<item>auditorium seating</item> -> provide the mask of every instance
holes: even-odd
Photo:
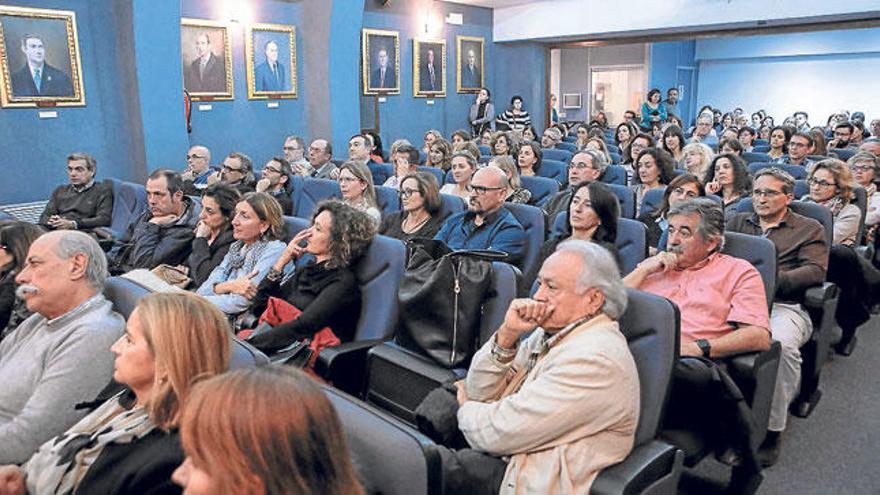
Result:
[[[542,153],[543,159],[547,159],[560,161],[564,163],[569,163],[573,154],[567,150],[559,149],[551,149],[543,148]]]
[[[603,182],[607,184],[614,184],[622,186],[626,186],[626,170],[622,166],[611,164],[609,164],[600,179]]]
[[[846,161],[853,156],[856,152],[856,150],[847,148],[828,148],[828,155],[836,155],[837,158],[843,161]]]
[[[443,187],[445,174],[443,170],[439,168],[426,166],[418,166],[417,169],[418,172],[424,172],[429,173],[435,177],[437,181],[438,187]]]
[[[130,224],[134,223],[139,216],[144,212],[147,206],[145,187],[141,184],[131,183],[111,178],[105,180],[111,185],[114,196],[110,230],[114,238],[119,238],[123,235]]]
[[[754,162],[770,162],[771,158],[767,153],[749,152],[743,152],[742,157],[748,165]]]
[[[618,218],[617,235],[615,245],[621,258],[623,274],[628,274],[642,261],[648,256],[647,235],[647,228],[641,221],[624,218]],[[567,210],[556,215],[552,230],[552,235],[558,235],[565,231],[567,219]]]
[[[635,218],[635,192],[627,187],[616,184],[608,184],[608,188],[617,196],[620,203],[620,216],[624,218]]]
[[[466,207],[465,202],[460,198],[456,196],[447,194],[440,194],[441,202],[441,206],[438,214],[441,218],[446,219],[451,215],[463,211]]]
[[[557,149],[561,149],[573,154],[577,151],[577,148],[575,144],[563,141],[563,142],[558,143],[556,147]]]
[[[379,186],[375,186],[375,191],[377,206],[383,217],[401,209],[399,191],[391,187]]]
[[[807,175],[806,167],[800,165],[768,163],[764,162],[753,162],[748,165],[748,172],[753,175],[762,169],[773,167],[781,168],[798,180],[806,179]]]
[[[560,185],[556,180],[539,176],[521,176],[522,186],[531,192],[531,198],[529,203],[539,207],[543,205],[559,192]]]
[[[303,185],[294,206],[294,216],[302,218],[310,218],[314,209],[319,201],[330,198],[341,198],[341,193],[338,182],[332,180],[308,178],[303,181]]]
[[[480,151],[482,156],[489,156],[491,155],[491,151],[489,147],[490,146],[482,145],[478,145],[478,147]]]
[[[567,170],[567,163],[560,161],[546,158],[543,158],[537,174],[542,177],[553,179],[563,187],[567,185],[568,181]]]
[[[519,266],[523,273],[531,273],[537,270],[537,265],[539,262],[541,248],[544,242],[546,230],[546,220],[543,211],[539,208],[533,206],[520,204],[506,203],[504,205],[514,216],[523,228],[526,236],[526,243],[524,252]]]
[[[753,145],[753,147],[752,152],[757,153],[765,153],[769,152],[771,146],[767,145]]]
[[[640,210],[640,216],[642,217],[649,216],[654,211],[659,208],[666,190],[666,185],[658,188],[650,189],[644,193]]]

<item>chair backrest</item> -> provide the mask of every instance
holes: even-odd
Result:
[[[526,236],[526,243],[523,257],[520,266],[524,274],[533,273],[539,258],[541,248],[545,239],[546,225],[545,217],[543,212],[540,208],[528,205],[509,203],[505,203],[505,207],[511,212],[524,229]]]
[[[341,193],[339,185],[336,181],[324,179],[305,178],[298,199],[295,205],[294,216],[302,218],[310,218],[317,203],[324,199],[333,198],[341,198]]]
[[[806,157],[816,162],[824,160],[830,157],[823,155],[809,155]]]
[[[752,152],[759,153],[765,153],[769,152],[771,146],[767,145],[753,145],[753,147]]]
[[[865,224],[868,205],[867,204],[867,193],[865,189],[859,185],[854,188],[855,199],[851,202],[859,207],[861,213],[860,218],[859,231],[857,241],[860,244],[865,234],[866,225]]]
[[[609,155],[611,159],[611,163],[614,164],[619,164],[621,160],[621,155],[618,153],[610,152],[609,150]]]
[[[828,155],[836,155],[840,160],[845,161],[852,157],[855,154],[857,150],[852,149],[838,148],[828,148]]]
[[[569,151],[562,149],[554,149],[542,148],[542,155],[543,159],[557,160],[566,163],[570,162],[573,153]]]
[[[361,313],[355,334],[354,340],[382,339],[388,340],[393,336],[397,321],[398,309],[396,297],[405,266],[405,247],[401,241],[378,234],[373,240],[363,257],[352,266],[361,292]],[[301,218],[283,217],[290,237],[309,226],[309,222]]]
[[[629,218],[631,219],[635,217],[635,192],[627,187],[619,184],[607,184],[608,188],[617,196],[620,202],[621,209],[620,213],[622,218]]]
[[[381,186],[386,179],[395,175],[394,167],[390,164],[384,163],[374,163],[370,165],[371,169],[371,173],[375,187]]]
[[[390,414],[330,387],[322,387],[337,413],[346,437],[346,442],[354,468],[367,493],[381,493],[389,495],[416,495],[439,494],[442,490],[442,480],[441,459],[433,442],[427,437]]]
[[[641,221],[619,217],[615,245],[621,258],[623,273],[628,274],[642,261],[646,258],[648,253],[647,238],[647,228]],[[557,214],[553,222],[551,234],[557,236],[561,234],[566,230],[567,217],[568,211],[563,211]]]
[[[378,208],[383,216],[399,210],[400,208],[400,200],[399,191],[391,187],[381,186],[377,186],[375,189],[377,204]]]
[[[135,219],[145,211],[147,204],[145,187],[141,184],[127,182],[112,178],[105,180],[111,184],[113,195],[113,204],[110,229],[116,237],[121,236]]]
[[[441,204],[440,210],[438,214],[441,219],[446,219],[451,215],[463,211],[466,207],[464,200],[454,195],[444,194],[440,194]]]
[[[572,143],[576,143],[577,139],[577,136],[573,134],[571,134],[569,135],[564,137],[563,140],[566,142]]]
[[[826,243],[831,246],[833,235],[833,218],[830,209],[824,206],[815,203],[795,200],[790,203],[791,210],[800,215],[812,218],[820,222],[825,230]],[[737,203],[737,212],[754,212],[752,198],[744,198]]]
[[[531,198],[530,203],[540,207],[550,200],[553,196],[559,192],[560,184],[556,180],[544,177],[536,176],[521,176],[522,186],[531,192]]]
[[[810,194],[810,189],[809,185],[807,181],[803,179],[795,180],[793,193],[795,198],[799,199]]]
[[[797,180],[801,180],[807,178],[807,173],[806,168],[800,165],[768,163],[764,162],[752,162],[748,166],[749,173],[753,175],[759,171],[759,170],[771,167],[777,167],[781,168],[790,174]]]
[[[622,186],[626,186],[626,171],[621,165],[609,164],[606,169],[600,180],[607,184],[614,184]]]
[[[419,152],[419,163],[420,165],[424,165],[426,162],[427,157],[427,153],[425,151],[421,150]]]
[[[491,155],[491,151],[489,146],[485,145],[478,145],[478,149],[479,149],[482,156],[487,156]]]
[[[577,150],[577,146],[573,143],[562,141],[556,145],[556,149],[560,149],[573,153]]]
[[[742,158],[748,163],[759,162],[769,162],[772,158],[766,153],[746,152],[742,154]]]
[[[666,190],[666,186],[659,187],[661,188],[650,189],[643,195],[640,213],[641,216],[649,215],[659,208]]]
[[[435,167],[422,166],[418,166],[416,171],[429,173],[433,175],[437,180],[438,188],[441,187],[444,183],[445,174],[443,170]]]
[[[140,298],[151,293],[149,289],[129,279],[121,277],[108,277],[105,283],[103,294],[113,304],[113,309],[127,319],[136,306]],[[232,337],[230,360],[230,369],[238,369],[256,366],[261,366],[269,363],[268,357],[252,346],[236,337]]]
[[[480,327],[480,346],[487,341],[502,324],[511,301],[517,297],[517,289],[520,279],[520,273],[518,269],[508,263],[496,261],[492,263],[493,267],[492,274],[492,295],[483,303]]]
[[[765,139],[763,139],[757,138],[759,139],[754,139],[752,143],[753,145],[754,146],[769,146],[769,141]]]
[[[771,307],[775,295],[777,274],[777,253],[775,244],[767,238],[734,232],[724,232],[725,242],[722,253],[748,261],[757,269],[763,280],[768,307]]]
[[[557,160],[549,159],[545,157],[542,161],[537,174],[543,177],[553,179],[560,184],[564,186],[568,183],[567,168],[567,163]]]
[[[627,289],[628,301],[627,309],[619,320],[620,330],[626,338],[638,371],[640,387],[640,415],[635,437],[635,446],[640,445],[655,438],[670,391],[673,367],[678,357],[680,330],[680,316],[678,308],[670,301],[664,298],[634,289]]]

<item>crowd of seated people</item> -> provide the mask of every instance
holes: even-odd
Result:
[[[522,268],[527,252],[526,231],[509,204],[535,202],[522,177],[540,176],[546,151],[574,143],[564,187],[539,205],[548,226],[537,264],[538,293],[512,302],[504,323],[475,356],[459,392],[458,423],[470,448],[442,451],[449,492],[476,480],[494,491],[555,491],[564,485],[584,492],[600,470],[625,458],[632,447],[638,411],[638,379],[616,322],[625,307],[624,284],[671,299],[681,308],[681,355],[714,358],[768,349],[771,339],[781,343],[782,355],[765,439],[755,458],[766,467],[778,460],[789,408],[799,389],[802,347],[815,329],[803,302],[804,290],[830,280],[843,292],[836,317],[845,334],[835,349],[848,356],[878,294],[880,271],[853,248],[875,243],[879,220],[876,178],[880,176],[880,143],[854,114],[837,114],[822,128],[810,127],[803,111],[776,127],[766,113],[719,112],[706,108],[686,133],[674,102],[653,91],[641,117],[632,112],[615,128],[592,121],[573,127],[558,123],[539,133],[527,126],[491,133],[488,156],[480,151],[487,134],[426,132],[423,152],[398,139],[385,160],[379,135],[357,134],[348,140],[348,161],[333,162],[330,141],[286,136],[281,155],[271,158],[257,174],[247,156],[233,150],[215,167],[205,146],[191,147],[183,170],[156,169],[145,182],[147,207],[116,240],[109,234],[113,196],[109,183],[96,180],[96,161],[84,152],[67,157],[69,183],[55,190],[37,226],[13,222],[0,228],[0,378],[15,385],[0,402],[0,483],[31,492],[175,490],[170,473],[183,462],[174,478],[196,494],[200,482],[256,487],[314,486],[313,472],[284,464],[289,453],[258,463],[256,453],[281,448],[270,441],[235,443],[226,435],[208,435],[203,423],[233,421],[220,429],[265,428],[265,438],[294,438],[283,418],[263,423],[253,416],[219,417],[223,396],[238,397],[255,413],[283,404],[246,395],[247,387],[289,388],[314,399],[314,411],[288,420],[320,431],[328,445],[344,448],[339,425],[322,394],[300,375],[265,370],[228,374],[228,343],[182,354],[195,336],[226,335],[250,327],[245,341],[270,355],[329,329],[337,343],[353,340],[363,300],[355,268],[377,233],[405,241],[420,238],[440,240],[451,249],[488,249],[507,253],[506,262]],[[145,269],[155,272],[174,267],[188,277],[179,286],[198,295],[171,293],[142,298],[125,326],[101,293],[105,276]],[[602,182],[618,156],[651,252],[634,271],[625,274],[616,244],[621,211],[617,190]],[[725,230],[765,237],[777,247],[778,277],[770,308],[759,273],[747,262],[721,253]],[[285,233],[284,216],[295,212],[295,177],[338,181],[340,199],[319,202],[311,215],[311,226],[291,237]],[[830,245],[819,222],[793,211],[795,179],[775,165],[803,167],[809,192],[802,200],[828,208],[835,223]],[[332,469],[341,494],[361,491],[346,456],[336,456]],[[375,184],[397,189],[401,206],[397,212],[380,211]],[[94,400],[113,377],[127,390],[85,411],[72,406]],[[567,440],[552,449],[544,406],[560,417]],[[751,172],[742,155],[764,145],[768,167]],[[549,467],[574,454],[588,457],[586,464],[565,473]],[[689,424],[711,437],[713,424],[681,417],[673,407],[668,420]],[[244,460],[233,471],[214,470],[218,457],[234,452]],[[552,367],[578,369],[565,381],[541,382]],[[261,327],[256,320],[283,306],[288,320]],[[586,338],[604,359],[569,351]],[[190,393],[195,377],[220,374]],[[441,207],[450,202],[461,207],[444,219]],[[644,211],[649,192],[662,200]],[[866,212],[856,201],[856,189],[867,198]],[[331,461],[312,451],[314,465]],[[559,214],[565,215],[561,232],[553,229]],[[523,112],[516,104],[509,112],[521,121]],[[73,447],[83,455],[59,457]],[[122,467],[116,472],[101,468],[109,463]]]

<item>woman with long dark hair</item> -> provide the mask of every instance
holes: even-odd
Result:
[[[43,229],[37,225],[23,222],[11,222],[6,224],[0,224],[0,339],[7,333],[15,328],[32,313],[27,310],[24,300],[15,296],[17,285],[15,278],[24,265],[31,243],[44,233]]]
[[[474,136],[481,136],[486,129],[494,130],[495,111],[494,106],[490,99],[491,95],[489,88],[481,88],[477,94],[474,102],[471,106],[469,112],[469,122]]]

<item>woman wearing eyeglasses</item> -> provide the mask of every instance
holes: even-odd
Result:
[[[24,300],[15,296],[17,286],[15,278],[23,266],[31,243],[44,232],[42,228],[33,224],[22,222],[12,222],[5,224],[0,224],[0,339],[7,333],[17,327],[19,323],[32,314],[27,310]]]
[[[382,222],[378,233],[406,241],[413,238],[433,238],[443,224],[443,219],[438,216],[441,204],[436,178],[431,174],[424,172],[416,172],[403,177],[400,188],[401,210],[388,215]]]
[[[648,230],[646,241],[652,256],[655,254],[662,234],[668,227],[667,212],[673,207],[682,201],[705,196],[704,187],[698,178],[690,173],[683,173],[674,178],[666,188],[662,200],[654,211],[643,211],[638,220],[645,224]]]
[[[338,181],[344,202],[365,213],[374,220],[377,227],[381,220],[381,214],[378,209],[372,175],[367,165],[362,162],[349,160],[345,162],[339,169]]]
[[[849,159],[847,163],[856,183],[865,189],[867,194],[867,211],[865,220],[866,232],[866,237],[869,243],[873,243],[875,236],[875,232],[880,221],[880,194],[877,194],[877,183],[880,178],[880,158],[869,152],[858,152]]]
[[[827,159],[819,162],[813,167],[808,176],[810,193],[802,199],[823,205],[831,210],[833,217],[833,243],[852,246],[858,243],[857,239],[861,214],[859,208],[851,202],[854,198],[854,181],[849,169],[845,163],[836,159]]]

